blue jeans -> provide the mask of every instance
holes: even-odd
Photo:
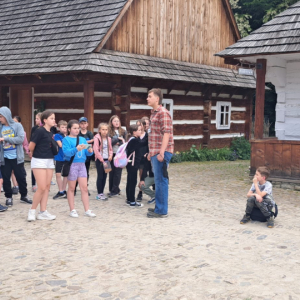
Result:
[[[151,157],[151,161],[152,163],[155,182],[155,203],[156,203],[154,212],[158,214],[164,215],[168,213],[168,183],[169,185],[168,179],[163,176],[163,166],[164,162],[162,162],[158,161],[157,156],[157,155]],[[172,153],[168,152],[164,152],[164,158],[168,166],[172,157]]]

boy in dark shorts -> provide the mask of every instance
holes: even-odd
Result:
[[[57,155],[54,157],[55,163],[55,165],[56,179],[59,190],[57,194],[52,198],[55,200],[61,198],[67,198],[66,188],[67,182],[67,177],[62,178],[61,173],[64,162],[64,155],[62,149],[62,141],[66,135],[67,133],[67,122],[63,120],[62,120],[58,122],[58,125],[59,133],[55,134],[54,139],[57,143],[59,147],[59,151]]]
[[[240,223],[245,224],[251,220],[250,216],[252,211],[254,207],[258,207],[267,220],[267,227],[272,228],[274,227],[274,218],[272,210],[275,206],[275,203],[273,199],[272,192],[272,184],[268,181],[265,180],[270,176],[270,172],[268,168],[263,166],[258,168],[253,179],[253,183],[247,195],[248,199],[247,200],[247,204],[245,214]]]

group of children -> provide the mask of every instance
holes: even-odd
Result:
[[[98,133],[94,136],[92,132],[87,130],[88,124],[87,118],[83,117],[78,120],[72,120],[68,122],[62,120],[58,122],[57,127],[58,132],[53,136],[59,149],[58,153],[54,153],[51,139],[53,134],[51,130],[55,123],[55,115],[50,111],[46,111],[36,118],[36,124],[43,124],[34,130],[29,146],[29,150],[32,154],[31,167],[33,175],[37,182],[37,189],[33,198],[33,203],[28,215],[28,221],[39,219],[53,220],[57,217],[49,213],[46,209],[53,169],[55,167],[57,185],[59,190],[52,199],[67,198],[69,204],[71,217],[79,217],[74,205],[74,196],[76,192],[76,186],[79,185],[81,192],[81,196],[86,216],[93,217],[97,216],[89,208],[89,195],[88,186],[89,170],[91,159],[95,160],[97,175],[96,185],[97,189],[96,200],[104,200],[120,194],[120,185],[122,169],[114,166],[113,160],[120,146],[128,141],[126,148],[127,156],[131,158],[133,154],[133,159],[128,161],[127,167],[127,183],[126,188],[127,204],[133,207],[141,207],[142,189],[147,194],[153,196],[149,203],[154,202],[154,190],[144,183],[146,175],[142,167],[150,164],[147,159],[148,149],[148,131],[150,120],[146,117],[138,121],[136,125],[131,125],[128,133],[122,128],[119,117],[115,115],[110,118],[109,123],[99,123],[98,128]],[[140,191],[136,202],[135,193],[138,171],[140,171],[140,177],[144,174],[140,186]],[[70,169],[67,177],[62,177],[62,170],[69,161]],[[109,172],[109,193],[105,196],[104,191],[107,178]],[[42,210],[36,215],[36,209],[39,203]]]
[[[122,169],[114,166],[113,160],[120,146],[127,142],[126,152],[129,159],[127,166],[126,203],[132,207],[142,207],[141,203],[143,192],[151,197],[149,203],[155,202],[154,176],[148,154],[148,131],[150,123],[149,118],[145,117],[130,126],[128,134],[121,126],[120,118],[115,115],[110,118],[109,123],[99,123],[98,128],[98,133],[94,136],[92,132],[88,131],[88,121],[85,117],[67,122],[62,120],[58,122],[58,133],[53,134],[55,123],[55,116],[53,112],[46,111],[36,116],[36,126],[32,129],[29,146],[23,128],[19,124],[21,120],[16,116],[13,121],[9,109],[2,107],[0,111],[0,127],[1,134],[0,141],[5,145],[0,148],[1,170],[5,174],[4,186],[7,206],[13,206],[10,178],[11,174],[14,187],[20,186],[21,201],[32,205],[28,213],[27,221],[42,220],[53,220],[57,217],[47,212],[47,204],[54,167],[59,191],[52,199],[67,198],[69,204],[71,217],[78,217],[74,200],[77,184],[80,188],[82,200],[86,216],[91,217],[97,216],[89,209],[89,198],[88,183],[90,162],[94,158],[97,171],[97,200],[104,200],[120,194],[120,185]],[[270,173],[267,167],[261,167],[256,170],[252,185],[247,195],[247,204],[245,214],[240,223],[244,224],[253,219],[252,214],[254,209],[258,209],[267,222],[267,227],[274,228],[274,209],[276,205],[272,195],[272,185],[267,179]],[[23,147],[31,159],[32,178],[38,183],[32,202],[27,196],[26,172],[25,174]],[[109,193],[105,196],[104,189],[106,184],[108,169],[109,171]],[[69,169],[67,177],[62,177],[61,173],[63,168],[69,164]],[[140,190],[136,198],[135,193],[138,176],[140,180],[139,185]],[[36,216],[36,209],[40,204],[40,211]],[[5,210],[4,206],[0,206],[1,211]]]

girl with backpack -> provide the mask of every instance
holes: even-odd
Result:
[[[131,125],[129,129],[130,136],[130,140],[128,142],[126,149],[127,157],[130,158],[126,167],[127,171],[127,180],[126,189],[127,203],[132,207],[141,207],[144,205],[135,201],[135,191],[137,183],[137,175],[140,163],[142,157],[140,149],[148,144],[148,138],[141,140],[140,137],[142,133],[141,130],[141,126],[135,125]]]
[[[68,176],[68,187],[67,196],[70,209],[70,216],[76,218],[79,216],[74,206],[75,203],[74,198],[74,193],[77,180],[81,191],[81,197],[83,204],[85,212],[85,216],[92,217],[97,217],[89,208],[89,199],[87,183],[87,172],[85,164],[86,158],[88,156],[92,156],[93,150],[87,143],[86,139],[79,136],[79,122],[76,120],[70,120],[67,126],[68,136],[65,137],[62,142],[62,147],[65,159],[65,160],[70,162],[71,164]]]
[[[114,115],[110,118],[109,123],[109,135],[111,138],[112,147],[113,151],[113,160],[120,146],[125,143],[127,134],[125,130],[121,127],[121,123],[119,117],[116,115]],[[113,162],[111,165],[112,166],[112,170],[109,174],[109,197],[112,197],[119,194],[120,193],[120,189],[119,187],[121,179],[122,172],[122,168],[115,167]]]
[[[104,194],[104,190],[106,182],[107,174],[105,171],[105,169],[110,161],[111,163],[113,156],[113,151],[111,139],[108,134],[109,127],[107,123],[100,123],[98,126],[98,134],[94,138],[94,143],[93,147],[95,155],[96,166],[97,172],[97,190],[98,194],[96,197],[97,200],[107,200],[107,198]]]

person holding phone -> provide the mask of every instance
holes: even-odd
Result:
[[[108,161],[112,161],[113,153],[111,138],[108,135],[108,129],[109,127],[107,123],[100,123],[98,126],[98,134],[94,138],[94,145],[93,147],[95,155],[97,174],[97,187],[98,195],[96,196],[96,200],[108,200],[104,193],[105,183],[106,185],[107,174],[105,170]]]

